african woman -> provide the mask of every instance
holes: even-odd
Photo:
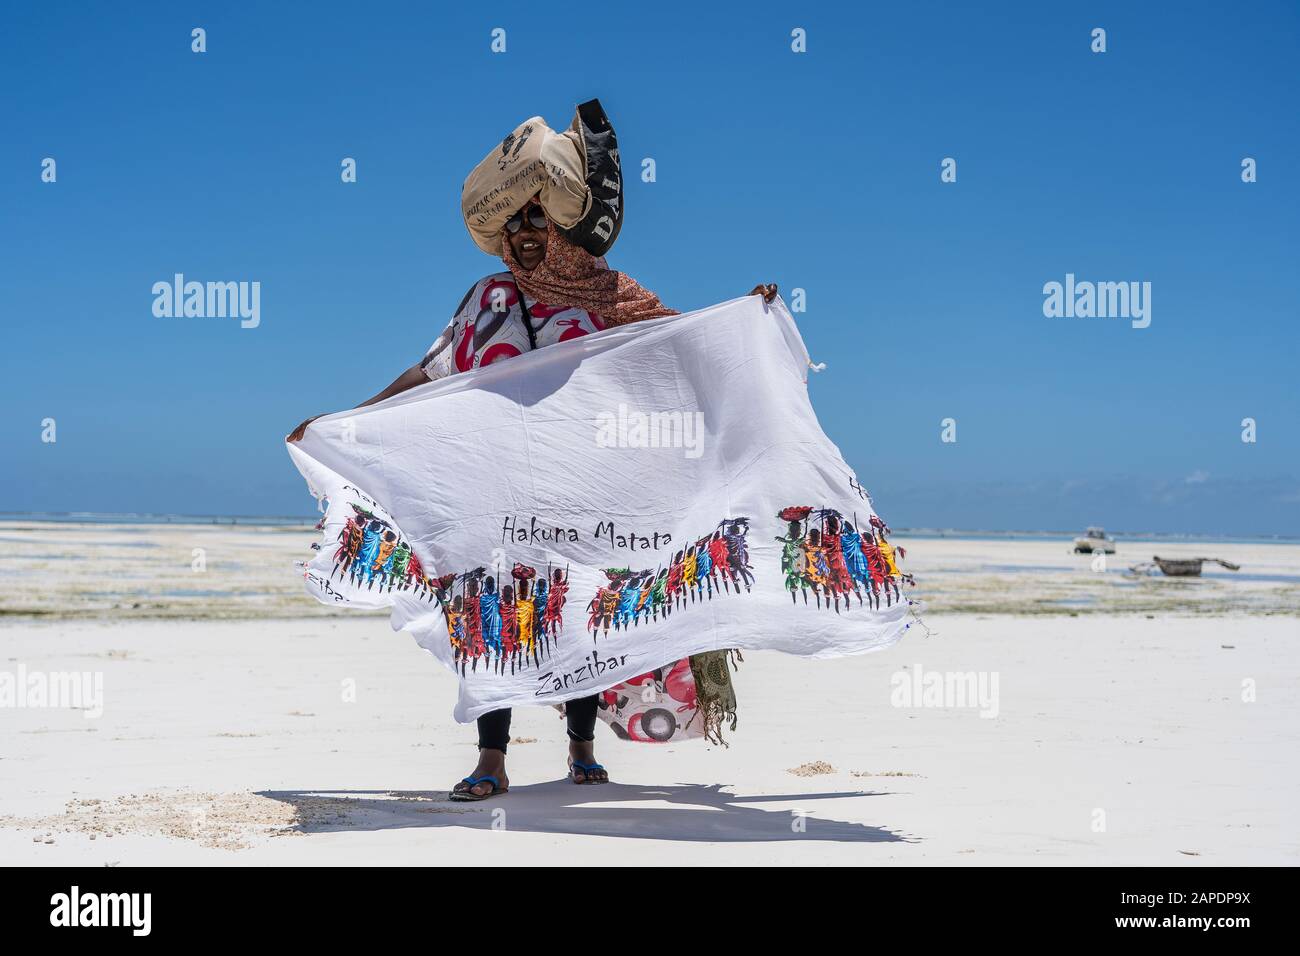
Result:
[[[868,564],[862,549],[862,536],[852,523],[846,522],[844,531],[840,537],[847,570],[853,582],[854,590],[858,595],[861,604],[861,589],[870,590],[870,573]]]
[[[899,569],[896,560],[895,549],[886,539],[883,532],[877,532],[876,539],[879,550],[884,561],[888,584],[893,587],[895,597],[901,599],[901,593],[898,586],[898,580],[902,578],[902,573]]]
[[[513,674],[519,649],[517,609],[514,587],[510,585],[503,585],[501,592],[501,636],[503,656],[510,660]]]
[[[668,572],[665,593],[667,600],[666,613],[670,613],[675,602],[677,602],[682,584],[682,552],[678,551],[674,557]]]
[[[562,612],[565,604],[568,587],[567,575],[557,567],[552,573],[551,584],[546,602],[546,607],[543,617],[543,626],[547,633],[557,637],[563,625]]]
[[[754,578],[751,572],[747,546],[748,519],[741,518],[729,523],[727,533],[723,536],[727,544],[728,558],[733,574],[733,579],[738,583],[743,582],[747,593],[750,589]]]
[[[715,531],[708,545],[713,570],[720,575],[724,590],[729,590],[727,583],[730,567],[727,542],[723,537],[721,529]]]
[[[340,533],[340,545],[334,556],[335,564],[334,570],[339,572],[341,577],[356,559],[363,540],[364,532],[363,525],[364,519],[359,516],[347,517],[344,529]]]
[[[536,657],[535,616],[535,604],[530,589],[530,580],[524,579],[519,582],[519,591],[516,603],[516,616],[520,647],[524,657],[532,656]]]
[[[588,630],[594,634],[600,628],[602,615],[602,610],[605,594],[610,589],[606,586],[600,586],[586,608],[589,612],[588,625]]]
[[[352,568],[353,576],[365,581],[369,581],[373,573],[374,563],[383,542],[382,536],[383,526],[379,520],[373,519],[368,522],[364,532],[362,544],[358,554],[358,561],[353,563]]]
[[[707,587],[707,594],[711,599],[713,591],[713,584],[711,576],[713,569],[713,563],[708,548],[708,537],[696,541],[694,546],[696,555],[697,565],[696,572],[697,588],[703,596]]]
[[[687,549],[683,563],[683,569],[682,582],[687,595],[694,601],[697,581],[698,562],[694,545],[690,545]]]
[[[397,534],[390,529],[385,529],[381,537],[380,545],[372,569],[372,575],[379,575],[382,582],[386,580],[391,568],[391,560],[397,544]]]
[[[848,594],[852,589],[852,580],[847,569],[845,557],[842,549],[840,517],[830,513],[824,517],[823,544],[827,561],[829,581],[834,594],[835,610],[839,611],[839,595],[844,594],[847,608],[848,604]]]
[[[819,529],[810,528],[802,544],[804,555],[804,577],[812,589],[819,607],[821,606],[821,595],[824,590],[827,594],[828,607],[830,601],[828,580],[829,570],[826,563]]]
[[[434,587],[430,581],[424,574],[423,568],[416,554],[412,551],[407,563],[407,581],[414,588],[432,591]]]
[[[389,569],[389,590],[396,584],[400,590],[405,589],[407,569],[412,552],[408,543],[404,540],[398,542],[394,549]]]
[[[626,582],[619,593],[619,600],[616,613],[615,629],[628,630],[635,613],[636,603],[640,593],[635,576]]]
[[[579,106],[579,139],[554,133],[538,116],[523,122],[479,163],[462,188],[462,214],[478,248],[503,260],[506,269],[480,279],[466,292],[451,321],[423,357],[362,406],[374,404],[423,384],[611,327],[676,314],[631,276],[608,268],[603,256],[616,237],[622,221],[621,177],[612,129],[597,100]],[[508,789],[505,764],[511,713],[505,708],[479,717],[479,762],[472,774],[454,786],[453,799],[481,800]],[[608,782],[608,774],[594,759],[594,730],[598,698],[595,694],[566,702],[571,780],[581,784]],[[531,639],[538,609],[521,581],[516,599],[520,640]],[[596,153],[584,153],[581,136],[585,129],[599,130],[609,141]],[[611,164],[595,172],[596,190],[590,185],[587,158]],[[753,289],[770,303],[777,295],[775,284]],[[471,615],[467,597],[466,622],[481,628],[477,602]],[[299,440],[313,419],[306,420],[287,437],[290,442]],[[614,201],[603,191],[611,185],[617,190]]]
[[[549,654],[550,648],[549,635],[545,626],[545,610],[548,597],[549,583],[547,576],[541,576],[536,579],[533,585],[534,623],[534,630],[539,643],[544,647],[545,651]]]
[[[875,605],[879,609],[881,589],[883,589],[887,606],[893,602],[887,583],[888,579],[888,567],[873,534],[863,534],[862,539],[862,548],[868,564],[872,594],[875,600]]]
[[[785,576],[785,587],[791,594],[792,602],[797,604],[797,592],[803,590],[805,603],[807,599],[806,583],[804,577],[805,562],[804,558],[802,525],[801,521],[793,520],[788,523],[786,536],[776,536],[775,540],[782,544],[781,561],[781,568]]]
[[[489,575],[484,582],[483,591],[479,598],[479,607],[483,642],[488,652],[495,655],[498,665],[502,654],[501,631],[500,596],[497,592],[495,579]]]
[[[467,656],[467,645],[464,625],[463,604],[462,596],[456,595],[448,607],[447,615],[450,642],[454,650],[454,659],[463,664]]]
[[[635,612],[635,623],[639,623],[643,620],[649,620],[651,607],[651,594],[654,580],[653,572],[647,570],[643,572],[639,583],[637,600]]]
[[[667,569],[660,569],[651,590],[651,613],[652,619],[657,620],[667,601]]]
[[[607,636],[611,626],[615,621],[625,579],[621,578],[612,583],[610,588],[606,589],[601,599],[599,610],[600,621]]]

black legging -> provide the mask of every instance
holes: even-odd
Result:
[[[597,716],[598,694],[565,702],[568,737],[576,741],[593,741]],[[505,752],[509,741],[512,712],[509,707],[484,714],[477,719],[480,749],[493,749]]]

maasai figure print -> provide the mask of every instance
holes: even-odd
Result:
[[[388,522],[353,501],[352,506],[354,514],[348,517],[339,535],[330,578],[346,579],[357,585],[364,585],[369,591],[377,588],[381,591],[412,591],[418,596],[433,599],[434,585],[425,575],[418,559],[407,542],[403,540]]]
[[[905,556],[904,550],[887,542],[888,527],[878,516],[871,514],[867,529],[858,529],[856,515],[850,520],[834,509],[814,509],[810,506],[788,506],[776,516],[786,523],[786,533],[774,537],[781,546],[781,569],[784,587],[797,605],[800,593],[806,605],[810,589],[817,606],[837,611],[851,609],[855,597],[858,606],[889,607],[902,600],[900,583],[913,584],[912,576],[899,571],[897,560]]]
[[[539,666],[550,655],[563,627],[563,613],[569,585],[567,569],[549,569],[546,576],[538,579],[536,568],[516,562],[510,573],[510,583],[499,583],[497,576],[481,566],[459,574],[447,574],[431,582],[432,592],[444,612],[454,662],[462,675],[477,672],[481,661],[486,671],[513,674],[525,668]]]
[[[724,518],[711,533],[696,540],[685,549],[674,552],[668,567],[635,571],[625,567],[603,569],[609,584],[600,587],[589,603],[588,629],[594,635],[627,630],[640,624],[667,618],[673,611],[700,600],[711,599],[716,592],[735,593],[750,592],[754,581],[747,544],[749,518]]]
[[[741,650],[770,649],[813,658],[865,653],[891,646],[919,618],[906,590],[905,559],[861,484],[817,423],[806,389],[809,358],[784,303],[745,297],[695,313],[579,335],[531,356],[488,361],[527,337],[525,325],[509,343],[489,306],[520,302],[513,284],[487,282],[463,306],[472,346],[454,329],[433,357],[464,373],[434,375],[424,390],[313,421],[287,448],[325,512],[314,558],[300,566],[308,592],[331,607],[391,608],[390,625],[409,634],[460,678],[455,719],[467,722],[504,707],[601,698],[596,714],[630,740],[716,739],[737,713],[728,670]],[[653,408],[669,393],[673,413],[704,416],[710,436],[695,457],[670,444],[648,449],[638,441],[606,443],[592,455],[593,395],[608,407]],[[744,363],[708,361],[701,357],[728,353],[738,340],[746,343]],[[545,325],[559,338],[582,330],[553,314]],[[545,317],[529,304],[536,332]],[[564,615],[582,614],[576,631]]]

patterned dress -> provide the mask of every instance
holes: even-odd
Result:
[[[558,342],[580,337],[606,328],[600,317],[581,309],[569,307],[556,308],[524,296],[524,302],[532,318],[531,335],[520,305],[520,293],[509,270],[485,277],[470,288],[453,318],[419,363],[423,371],[432,380],[483,366]]]

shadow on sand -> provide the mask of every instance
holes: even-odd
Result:
[[[297,790],[262,792],[258,795],[294,805],[300,821],[298,829],[306,833],[445,827],[491,829],[501,815],[492,812],[499,808],[505,811],[504,826],[513,831],[602,836],[690,842],[768,842],[809,839],[850,843],[916,842],[883,828],[806,816],[797,820],[793,807],[805,814],[815,813],[817,801],[888,795],[861,791],[746,796],[723,792],[722,785],[639,786],[615,783],[595,786],[574,786],[566,780],[512,787],[508,793],[477,803],[451,802],[444,791]],[[786,803],[784,810],[763,810],[757,804]]]

